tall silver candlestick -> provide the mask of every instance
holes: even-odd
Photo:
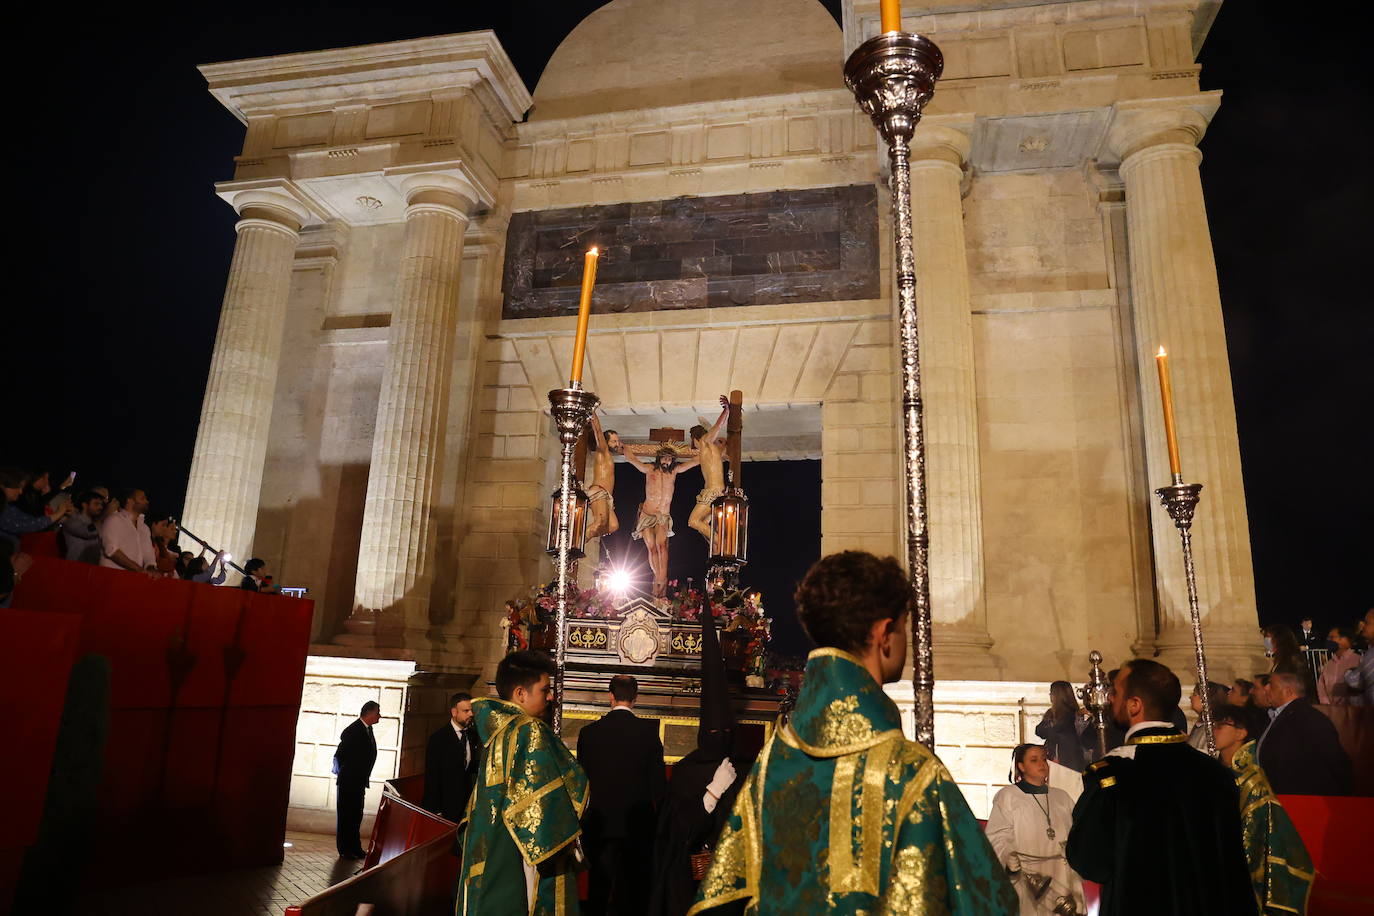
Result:
[[[943,57],[935,43],[915,33],[889,32],[864,42],[851,55],[844,68],[845,82],[888,144],[895,248],[895,277],[899,307],[903,397],[903,428],[907,562],[916,600],[912,629],[916,740],[934,749],[932,630],[930,603],[925,459],[910,187],[910,140],[943,69]]]
[[[1201,484],[1184,484],[1182,474],[1173,474],[1173,484],[1155,491],[1180,534],[1191,622],[1195,648],[1197,682],[1202,706],[1201,719],[1205,731],[1207,752],[1213,757],[1217,756],[1210,698],[1207,686],[1209,682],[1197,592],[1194,560],[1191,547],[1191,530],[1195,509],[1200,499]]]
[[[574,501],[570,496],[573,492],[573,462],[577,442],[599,403],[599,398],[590,392],[583,390],[578,382],[573,382],[568,388],[551,390],[548,395],[552,414],[561,445],[560,492],[557,537],[557,603],[555,623],[555,668],[552,725],[555,732],[561,736],[564,674],[565,670],[569,590],[573,577],[572,537]]]

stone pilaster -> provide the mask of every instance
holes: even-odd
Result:
[[[970,137],[960,129],[929,122],[919,125],[912,142],[911,178],[927,470],[927,490],[930,537],[931,599],[938,676],[968,678],[996,676],[996,658],[992,656],[985,601],[978,428],[971,304],[961,192],[963,165],[970,151]]]
[[[1199,596],[1211,677],[1216,681],[1253,672],[1262,659],[1257,628],[1252,564],[1229,363],[1215,266],[1198,166],[1202,156],[1197,145],[1217,104],[1214,96],[1172,100],[1151,100],[1117,105],[1107,143],[1121,161],[1120,172],[1125,185],[1131,286],[1149,487],[1168,485],[1170,478],[1154,355],[1160,344],[1169,350],[1184,478],[1205,485],[1193,529]],[[1160,630],[1155,642],[1160,658],[1189,683],[1193,666],[1193,646],[1179,536],[1166,513],[1152,497],[1151,521]]]
[[[466,179],[448,174],[420,174],[407,177],[401,186],[406,196],[406,226],[391,315],[391,332],[372,442],[372,460],[368,475],[353,613],[346,624],[349,637],[370,637],[380,643],[399,642],[404,632],[429,630],[429,594],[433,573],[432,515],[439,488],[438,478],[447,412],[454,326],[458,316],[458,286],[463,260],[463,234],[467,231],[468,219],[480,195]]]
[[[236,193],[231,200],[240,216],[235,247],[225,291],[188,484],[182,520],[188,530],[243,562],[251,555],[293,263],[300,227],[310,218],[307,210],[286,192],[256,188]]]

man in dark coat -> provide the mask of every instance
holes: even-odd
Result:
[[[739,775],[747,771],[751,761],[741,761],[738,768],[732,760],[734,723],[723,657],[712,614],[702,612],[702,666],[699,711],[698,746],[674,765],[667,800],[660,814],[655,845],[653,894],[648,912],[655,916],[684,916],[695,897],[699,882],[692,877],[690,856],[713,846],[732,810],[740,784]]]
[[[334,757],[334,771],[337,775],[337,791],[336,808],[337,814],[336,847],[341,858],[363,859],[365,855],[360,839],[360,830],[363,813],[364,796],[377,755],[377,747],[372,727],[380,720],[380,705],[374,701],[368,701],[362,706],[359,718],[344,729]]]
[[[1259,740],[1256,757],[1276,794],[1343,796],[1351,793],[1353,780],[1351,760],[1340,744],[1339,735],[1330,719],[1312,707],[1306,695],[1304,678],[1290,673],[1275,673],[1270,676],[1268,694],[1273,707],[1271,724]]]
[[[628,675],[615,675],[609,683],[611,709],[603,718],[580,729],[577,742],[578,760],[588,776],[590,796],[582,821],[584,846],[590,866],[586,912],[595,916],[606,914],[643,915],[648,902],[656,817],[665,793],[664,753],[656,721],[640,718],[631,711],[639,693],[636,679]]]
[[[470,693],[460,692],[452,695],[450,703],[450,719],[427,739],[425,782],[422,807],[455,823],[462,822],[472,789],[481,749],[481,742],[472,726],[474,720]]]
[[[1312,618],[1309,616],[1302,618],[1300,628],[1296,635],[1299,647],[1305,651],[1326,648],[1326,633],[1317,629]]]
[[[1247,865],[1235,775],[1226,766],[1189,746],[1185,735],[1168,720],[1182,698],[1179,679],[1166,667],[1148,659],[1134,659],[1123,665],[1113,685],[1112,712],[1120,724],[1128,726],[1125,744],[1088,768],[1065,851],[1070,864],[1083,878],[1103,884],[1100,915],[1167,914],[1174,916],[1256,916],[1257,906]]]

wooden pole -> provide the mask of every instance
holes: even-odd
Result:
[[[727,420],[727,451],[733,478],[733,487],[742,488],[742,412],[743,394],[741,390],[732,390],[729,397],[729,412]]]

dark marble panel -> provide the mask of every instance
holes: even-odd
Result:
[[[602,249],[593,308],[599,313],[875,298],[879,293],[876,188],[860,185],[582,207],[514,214],[510,223],[503,280],[505,294],[504,317],[536,317],[575,312],[585,249],[596,243]]]

